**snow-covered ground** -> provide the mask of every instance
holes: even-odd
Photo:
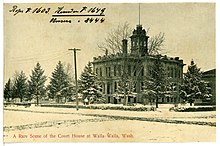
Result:
[[[111,110],[102,110],[80,109],[77,112],[76,109],[64,108],[33,107],[28,108],[13,106],[15,107],[4,107],[4,138],[5,142],[9,141],[13,142],[26,141],[62,141],[62,142],[66,141],[70,142],[79,141],[125,141],[158,142],[176,142],[209,141],[215,141],[215,132],[216,128],[215,126],[201,125],[195,124],[198,122],[215,123],[216,112],[188,112],[184,113],[180,112],[170,112],[166,106],[154,112],[153,111],[147,112]],[[166,121],[180,121],[185,122],[184,124],[170,123]],[[100,138],[96,138],[94,134],[98,134]],[[194,124],[189,124],[190,121],[194,121]],[[126,134],[126,138],[121,134]],[[85,135],[81,137],[77,135]],[[54,134],[56,138],[53,138]],[[140,119],[135,119],[137,117]],[[42,137],[47,135],[47,137]]]

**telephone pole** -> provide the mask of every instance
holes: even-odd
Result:
[[[78,112],[79,109],[78,104],[79,106],[78,95],[78,89],[77,76],[77,72],[76,59],[76,51],[80,51],[80,49],[72,48],[74,49],[68,49],[69,51],[73,51],[74,58],[73,56],[74,63],[75,73],[75,78],[76,92],[76,109]]]

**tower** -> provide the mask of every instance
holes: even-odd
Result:
[[[142,25],[139,24],[133,32],[131,38],[130,36],[131,40],[131,54],[142,56],[146,55],[147,53],[148,55],[148,40],[149,36],[146,35],[146,33],[145,29],[142,28]]]

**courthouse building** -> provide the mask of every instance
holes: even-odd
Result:
[[[109,55],[107,53],[103,56],[94,57],[93,63],[93,67],[94,71],[97,75],[98,78],[101,85],[102,91],[106,99],[106,103],[115,103],[115,104],[123,102],[123,97],[119,98],[120,95],[118,94],[119,82],[125,78],[129,80],[132,86],[133,90],[132,95],[128,95],[128,103],[143,103],[144,101],[143,94],[142,96],[141,92],[145,83],[146,78],[152,75],[152,66],[158,57],[158,55],[149,55],[148,50],[148,41],[149,35],[148,37],[145,30],[141,25],[137,25],[136,29],[135,29],[130,37],[131,41],[131,46],[132,47],[128,48],[128,44],[126,39],[122,40],[122,53],[113,54]],[[183,72],[183,67],[184,65],[183,60],[179,59],[179,57],[171,57],[159,55],[160,60],[167,72],[167,76],[171,81],[177,85],[182,82]],[[163,97],[159,99],[159,103],[170,103],[179,102],[178,88],[174,88],[176,90],[171,93],[175,96],[167,97]],[[148,102],[155,102],[150,100],[150,96]],[[130,49],[130,51],[127,50]]]

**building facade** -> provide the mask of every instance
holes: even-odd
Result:
[[[141,25],[137,25],[136,29],[133,32],[131,38],[130,36],[131,42],[131,46],[132,47],[128,48],[128,42],[126,39],[122,40],[122,53],[113,54],[109,55],[107,53],[103,56],[94,57],[93,62],[93,69],[97,76],[101,86],[103,94],[106,98],[106,103],[123,103],[123,95],[120,99],[119,88],[122,87],[118,85],[123,81],[125,82],[128,81],[128,85],[131,90],[132,87],[132,93],[128,93],[128,103],[151,103],[155,101],[150,99],[142,98],[143,96],[141,92],[146,83],[144,82],[148,77],[152,76],[152,67],[155,61],[159,58],[167,74],[166,76],[174,83],[177,85],[182,82],[183,72],[183,60],[180,60],[179,57],[170,57],[159,55],[149,55],[148,50],[148,40],[149,36],[147,36],[145,29],[143,29]],[[159,99],[159,103],[170,103],[179,102],[178,89],[177,87],[173,92],[174,96],[170,97],[163,97]],[[128,49],[130,50],[128,54]]]
[[[211,87],[211,91],[212,97],[208,100],[210,104],[214,104],[215,106],[216,102],[216,69],[213,69],[203,72],[202,79],[208,82],[209,87]]]

